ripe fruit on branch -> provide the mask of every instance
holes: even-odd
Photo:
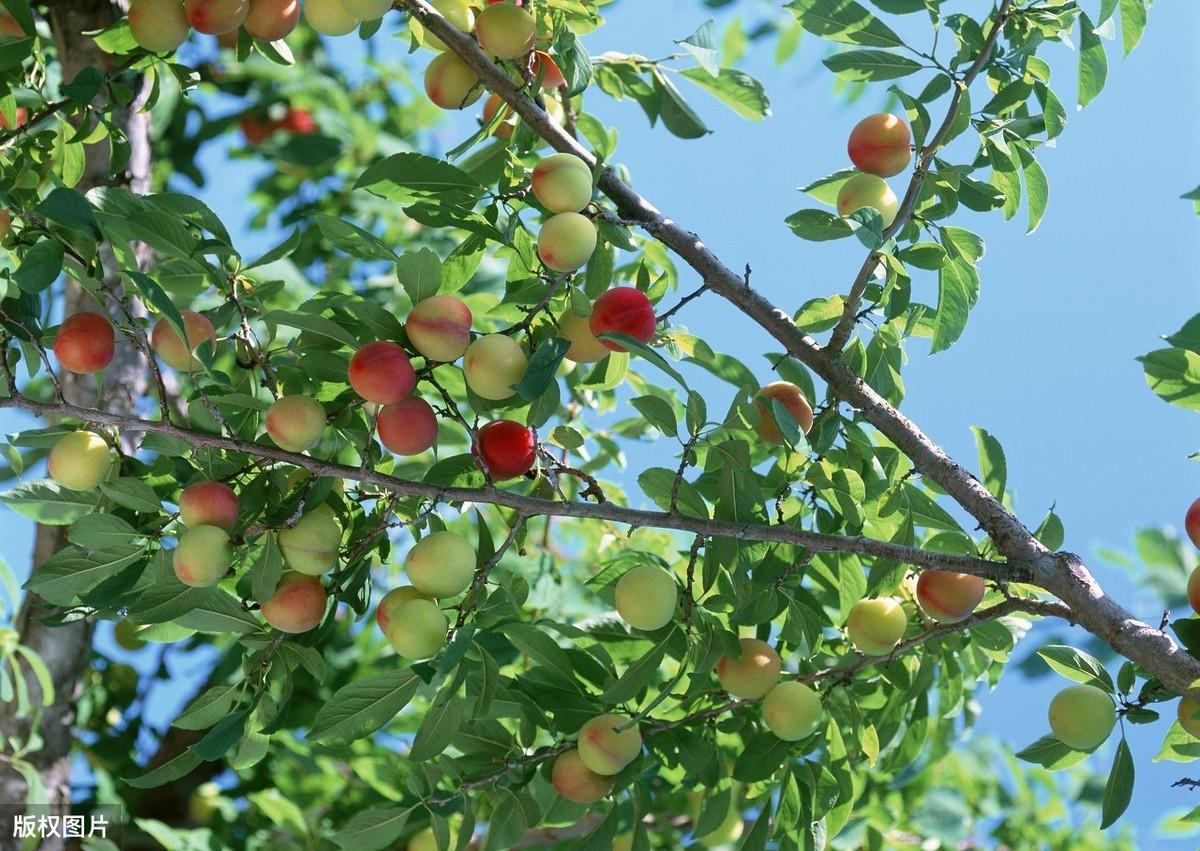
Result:
[[[284,633],[295,634],[306,632],[317,626],[324,617],[327,606],[328,595],[320,580],[313,577],[295,573],[288,573],[281,578],[272,597],[262,604],[261,611],[264,618],[269,625]]]
[[[60,365],[70,372],[82,374],[94,373],[103,369],[112,361],[115,350],[115,338],[113,326],[107,317],[95,312],[81,312],[68,317],[63,323],[55,337],[53,348]]]
[[[426,599],[416,598],[397,604],[392,610],[386,632],[387,638],[397,653],[406,658],[416,660],[427,659],[437,654],[445,645],[449,622],[436,603]]]
[[[311,135],[319,132],[311,111],[305,108],[289,106],[281,119],[276,124],[279,129],[292,133],[302,135]]]
[[[602,714],[591,719],[583,725],[578,736],[577,746],[580,758],[584,765],[597,774],[608,776],[617,774],[637,757],[641,750],[642,740],[637,724],[618,732],[617,729],[629,724],[631,718],[620,714]]]
[[[472,315],[467,305],[457,298],[449,295],[434,295],[419,302],[413,307],[406,321],[406,332],[410,343],[418,352],[431,361],[448,363],[457,360],[466,350],[470,342]]]
[[[107,478],[114,457],[108,444],[97,433],[83,430],[68,433],[59,438],[48,455],[48,475],[62,487],[78,491],[92,490]]]
[[[593,771],[584,764],[577,749],[570,749],[558,755],[553,764],[551,774],[553,786],[560,795],[570,801],[581,804],[592,804],[602,799],[611,792],[613,784],[612,778]]]
[[[212,481],[200,481],[187,486],[182,492],[179,500],[180,518],[185,525],[189,527],[208,525],[216,526],[228,532],[232,530],[237,523],[239,511],[239,500],[232,488],[222,482]]]
[[[890,177],[902,171],[911,160],[911,135],[907,124],[897,116],[887,113],[879,113],[864,117],[851,131],[847,146],[850,159],[860,171],[881,177]]]
[[[381,630],[386,636],[393,613],[400,604],[415,599],[422,599],[432,601],[432,598],[421,593],[414,586],[401,586],[390,591],[381,598],[376,610],[376,620]]]
[[[640,630],[651,631],[659,629],[671,621],[678,602],[678,588],[675,578],[663,568],[653,565],[640,565],[626,572],[618,581],[615,588],[616,608],[621,617],[632,626]]]
[[[538,201],[552,213],[577,212],[583,210],[592,199],[593,184],[591,171],[583,160],[571,154],[557,153],[544,158],[533,169],[531,181],[532,190]]]
[[[275,41],[283,39],[293,31],[298,23],[300,15],[300,0],[250,0],[248,15],[243,24],[247,33],[253,37],[266,41]]]
[[[358,26],[359,20],[347,11],[341,0],[305,0],[303,7],[304,18],[313,29],[320,34],[328,36],[340,36],[348,34]]]
[[[611,351],[604,342],[596,338],[591,329],[589,317],[580,316],[568,310],[560,319],[558,325],[558,337],[568,340],[571,344],[564,357],[577,363],[592,363],[597,362],[608,356]]]
[[[12,221],[13,217],[11,212],[6,209],[0,209],[0,241],[6,239],[11,232]]]
[[[362,346],[351,358],[348,369],[348,380],[355,392],[367,401],[385,405],[398,402],[410,396],[416,381],[415,374],[407,355],[400,345],[388,341],[375,341]]]
[[[387,449],[395,454],[409,456],[419,454],[433,447],[437,443],[438,431],[437,418],[431,406],[422,399],[413,397],[387,406],[380,410],[377,420],[377,430],[380,440]]]
[[[536,33],[536,21],[526,10],[511,4],[491,4],[476,16],[475,32],[481,47],[485,52],[502,59],[513,59],[525,55],[533,49]]]
[[[194,353],[199,346],[217,341],[215,330],[208,318],[199,313],[189,310],[182,310],[180,314],[186,339],[165,319],[160,319],[156,324],[151,335],[151,343],[154,350],[165,364],[179,371],[189,371],[199,369],[203,366]]]
[[[455,110],[464,108],[476,102],[483,93],[482,83],[472,69],[454,53],[446,52],[434,58],[426,70],[424,82],[427,95],[434,104],[446,110]]]
[[[360,21],[373,21],[382,18],[393,6],[393,0],[342,0],[342,4],[347,12]]]
[[[1179,723],[1183,730],[1195,738],[1200,738],[1200,703],[1188,696],[1183,696],[1180,701],[1177,711],[1177,716]]]
[[[595,301],[588,325],[595,336],[605,333],[620,333],[647,345],[653,338],[657,327],[657,320],[653,305],[645,293],[633,287],[616,287],[600,295]],[[628,351],[620,343],[601,339],[601,343],[610,350],[620,352]]]
[[[836,202],[839,215],[845,217],[862,207],[870,207],[878,211],[882,219],[884,228],[893,224],[899,205],[898,199],[886,182],[882,178],[869,174],[857,174],[847,180],[839,190]]]
[[[1195,546],[1200,547],[1200,498],[1197,498],[1189,507],[1186,513],[1184,524],[1187,535]]]
[[[784,741],[798,741],[815,731],[821,717],[821,702],[817,693],[808,685],[793,681],[787,681],[777,685],[769,691],[763,699],[762,708],[763,720],[769,730]]]
[[[249,9],[249,0],[186,0],[185,7],[186,17],[191,26],[201,33],[218,35],[236,30],[247,17]]]
[[[476,553],[467,540],[456,534],[446,531],[439,531],[430,534],[417,543],[406,555],[405,568],[414,587],[420,593],[436,598],[453,597],[463,592],[471,583],[476,565]]]
[[[888,653],[899,643],[907,626],[907,618],[899,602],[891,597],[861,600],[853,606],[848,614],[847,629],[850,639],[860,652],[866,655],[883,655]]]
[[[434,0],[430,5],[436,10],[452,25],[457,29],[465,33],[470,31],[474,28],[475,13],[468,0]],[[446,45],[438,38],[426,30],[423,41],[425,45],[435,50],[442,51],[446,50]]]
[[[495,479],[502,480],[524,475],[533,467],[536,461],[536,445],[534,433],[531,429],[515,421],[502,419],[490,422],[479,429],[475,451]]]
[[[557,213],[544,222],[538,235],[537,248],[539,257],[546,266],[554,271],[566,273],[574,271],[587,263],[596,248],[598,237],[595,225],[587,217],[575,212]]]
[[[540,78],[542,90],[554,90],[566,85],[565,77],[560,68],[551,55],[545,51],[536,50],[531,66],[531,72],[535,81]]]
[[[312,576],[318,576],[336,565],[342,534],[341,527],[332,511],[322,507],[306,513],[293,527],[280,530],[278,534],[278,542],[287,566],[300,573]]]
[[[215,526],[197,526],[184,531],[178,538],[178,542],[173,558],[173,569],[180,582],[191,587],[210,587],[217,584],[228,571],[232,561],[232,554],[229,537],[223,529]]]
[[[128,19],[131,34],[137,44],[144,49],[156,53],[163,53],[173,51],[185,41],[190,33],[191,28],[181,0],[133,0],[129,6]],[[0,27],[0,32],[8,33]]]
[[[511,337],[501,334],[489,334],[476,339],[466,350],[463,366],[466,381],[471,390],[484,399],[501,400],[509,398],[516,392],[513,386],[520,382],[528,365],[527,357],[520,345]]]
[[[516,118],[511,109],[500,96],[493,93],[489,96],[484,105],[482,117],[482,125],[489,125],[498,112],[503,111],[505,117],[496,126],[492,131],[492,135],[498,138],[506,139],[510,138],[516,123]]]
[[[759,699],[776,686],[782,669],[781,659],[776,651],[767,643],[753,638],[740,638],[741,656],[736,659],[724,654],[718,659],[716,667],[717,677],[723,688],[733,696],[745,699]]]
[[[778,425],[774,411],[768,406],[771,401],[779,402],[791,415],[801,432],[808,434],[812,428],[814,415],[812,408],[800,388],[791,382],[777,381],[764,386],[755,396],[754,402],[761,418],[754,429],[764,441],[776,445],[783,445],[784,439]]]
[[[1116,721],[1116,713],[1113,701],[1105,691],[1092,685],[1080,684],[1065,688],[1052,699],[1048,712],[1049,721],[1053,734],[1067,746],[1077,750],[1089,751],[1097,747],[1107,739]]]
[[[941,623],[953,623],[964,619],[974,611],[983,598],[986,588],[985,580],[981,577],[951,572],[928,570],[921,573],[917,580],[915,597],[919,607],[927,616]]]
[[[1186,596],[1189,603],[1195,612],[1200,613],[1200,565],[1192,570],[1192,572],[1189,576],[1186,588]]]
[[[294,452],[302,452],[310,448],[320,439],[326,425],[326,415],[324,409],[318,401],[306,396],[293,395],[282,397],[272,404],[267,411],[265,419],[265,426],[269,435],[280,448]]]

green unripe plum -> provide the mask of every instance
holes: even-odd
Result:
[[[184,337],[168,322],[164,319],[157,322],[151,333],[151,344],[153,349],[164,363],[176,370],[183,371],[199,370],[202,366],[201,361],[193,354],[202,344],[215,343],[216,339],[215,329],[208,318],[194,311],[185,310],[180,312],[184,331]]]
[[[724,820],[715,830],[696,839],[700,845],[705,848],[730,845],[738,840],[744,831],[744,821],[736,799],[731,805]]]
[[[411,344],[421,355],[432,361],[450,363],[461,357],[469,345],[472,315],[467,305],[457,298],[449,295],[435,295],[418,302],[412,309],[406,321],[406,333]]]
[[[413,661],[434,657],[445,645],[449,622],[436,603],[426,599],[418,599],[404,601],[393,608],[386,633],[389,641],[398,654]]]
[[[971,614],[982,600],[987,586],[982,577],[951,572],[927,570],[920,574],[916,583],[915,596],[918,606],[929,617],[941,623],[952,623],[962,620]]]
[[[453,597],[463,592],[471,584],[476,564],[476,552],[466,539],[452,532],[438,531],[427,536],[417,543],[407,554],[405,568],[414,587],[421,593],[437,598]]]
[[[481,97],[483,90],[482,84],[475,72],[454,53],[446,52],[433,59],[426,71],[424,81],[426,93],[432,102],[443,109],[452,110],[462,109],[473,104]]]
[[[330,510],[314,510],[304,515],[293,527],[281,530],[278,534],[278,542],[287,566],[300,573],[316,577],[332,568],[337,562],[342,533],[340,525]]]
[[[346,12],[360,21],[373,21],[382,18],[393,6],[393,0],[341,0]]]
[[[558,336],[569,341],[571,345],[565,355],[566,359],[579,363],[595,363],[606,357],[612,352],[591,330],[589,317],[580,316],[568,310],[560,319],[558,325]]]
[[[136,651],[145,646],[146,642],[138,636],[139,625],[128,619],[122,619],[115,624],[114,631],[114,639],[118,646],[128,651]]]
[[[770,690],[763,699],[762,708],[764,723],[773,734],[786,741],[797,741],[811,734],[817,728],[821,715],[821,702],[817,693],[806,684],[793,681],[780,683]]]
[[[593,188],[591,171],[583,160],[571,154],[557,153],[542,159],[533,170],[531,182],[532,190],[538,201],[552,213],[578,212],[584,209],[591,200]]]
[[[431,601],[434,599],[422,593],[412,586],[401,586],[390,591],[381,598],[376,610],[376,620],[381,630],[386,636],[392,615],[399,605],[413,599],[423,599]]]
[[[217,584],[228,571],[232,562],[232,551],[228,534],[217,526],[198,526],[187,530],[180,535],[173,559],[174,572],[181,583],[193,587],[210,587]]]
[[[671,621],[677,605],[678,587],[675,578],[665,570],[653,565],[641,565],[628,571],[618,580],[615,591],[616,608],[621,617],[633,627],[647,631],[659,629]]]
[[[328,595],[320,580],[314,577],[296,573],[288,573],[281,578],[272,597],[262,604],[261,611],[264,618],[269,625],[282,632],[289,634],[299,634],[315,628],[322,620],[326,612]]]
[[[208,824],[213,815],[220,810],[219,802],[222,790],[216,783],[207,782],[202,784],[192,793],[187,802],[188,818],[192,823],[202,825]]]
[[[95,488],[106,479],[112,466],[114,456],[108,444],[97,433],[82,430],[68,433],[58,439],[48,456],[48,473],[53,480],[64,488],[77,491],[87,491]]]
[[[1089,751],[1097,747],[1107,739],[1116,722],[1116,712],[1114,702],[1105,691],[1092,685],[1080,684],[1064,688],[1052,700],[1049,706],[1048,717],[1053,734],[1066,745],[1076,750]]]
[[[471,31],[474,27],[475,15],[474,10],[467,0],[434,0],[430,5],[436,10],[453,26],[464,33]],[[446,45],[438,38],[426,30],[424,37],[424,45],[438,51],[446,51]]]
[[[471,390],[484,399],[501,400],[509,398],[515,393],[514,386],[520,382],[528,365],[528,360],[520,344],[507,335],[499,334],[489,334],[475,340],[466,350],[463,367],[466,381]]]
[[[265,419],[266,430],[277,446],[287,451],[302,452],[310,448],[318,442],[325,428],[326,422],[326,412],[319,402],[306,396],[293,395],[281,397],[268,408]]]
[[[617,774],[639,755],[642,745],[642,739],[638,727],[634,725],[617,733],[617,729],[629,724],[631,719],[622,714],[602,714],[591,719],[583,725],[578,736],[577,747],[582,763],[593,772],[608,776]]]
[[[882,218],[884,227],[890,226],[894,220],[899,206],[899,201],[884,179],[873,175],[860,173],[848,179],[839,190],[837,197],[837,209],[840,216],[846,217],[859,208],[870,207],[878,211]]]
[[[552,784],[561,796],[572,802],[582,804],[592,804],[602,799],[611,792],[613,785],[611,776],[602,775],[588,768],[583,762],[577,749],[571,749],[559,754],[552,765]]]
[[[1189,576],[1186,588],[1186,596],[1189,603],[1195,612],[1200,613],[1200,566],[1193,569]]]
[[[128,19],[131,34],[139,46],[146,50],[157,53],[163,53],[175,50],[187,39],[191,29],[181,0],[133,0],[129,6]]]
[[[356,29],[360,21],[355,16],[349,13],[341,0],[305,0],[303,7],[303,12],[305,19],[312,28],[320,34],[328,36],[340,36],[345,35]]]
[[[404,851],[443,851],[442,847],[438,845],[437,839],[432,827],[426,827],[415,834],[409,839]],[[456,848],[456,838],[461,825],[458,818],[452,818],[449,830],[449,844],[447,848],[451,851]]]
[[[623,833],[615,837],[613,841],[612,851],[632,851],[634,838],[634,833]]]
[[[1196,738],[1200,738],[1200,703],[1188,696],[1182,697],[1178,706],[1177,715],[1180,726],[1188,733]]]
[[[489,5],[478,15],[475,24],[475,31],[481,47],[485,52],[502,59],[515,59],[528,53],[533,49],[536,33],[536,21],[526,10],[510,3],[499,3]]]
[[[733,696],[745,699],[757,699],[763,697],[777,684],[782,668],[781,660],[777,652],[768,643],[752,638],[741,638],[740,642],[741,656],[735,660],[724,653],[718,660],[716,667],[717,677],[723,688]]]
[[[907,626],[907,618],[899,602],[892,597],[862,600],[851,608],[847,622],[847,630],[851,641],[862,654],[869,655],[886,655],[898,644],[904,633]]]
[[[232,32],[240,26],[247,16],[249,8],[249,0],[186,0],[185,5],[186,16],[191,26],[200,32],[211,35],[219,35]]]
[[[543,225],[538,235],[537,248],[539,257],[550,270],[565,273],[572,272],[586,264],[595,250],[598,238],[596,227],[587,217],[575,212],[563,212],[550,217]]]

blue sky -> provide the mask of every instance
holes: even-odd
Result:
[[[1109,86],[1084,112],[1072,112],[1056,147],[1038,151],[1050,182],[1050,206],[1038,231],[1025,237],[1025,211],[1006,224],[998,214],[959,213],[957,223],[983,234],[982,297],[959,344],[931,358],[923,341],[910,344],[904,410],[953,456],[974,467],[973,424],[985,427],[1004,444],[1018,513],[1032,527],[1053,504],[1065,523],[1068,548],[1085,554],[1104,586],[1139,617],[1157,623],[1162,603],[1095,558],[1095,546],[1127,548],[1136,527],[1180,523],[1184,509],[1200,492],[1198,468],[1185,457],[1200,446],[1195,417],[1152,396],[1135,360],[1200,309],[1200,278],[1194,258],[1198,219],[1179,195],[1200,183],[1195,37],[1200,30],[1200,4],[1160,3],[1153,7],[1143,43],[1123,62],[1110,41]],[[809,298],[845,291],[864,254],[855,240],[816,244],[800,241],[782,223],[787,214],[816,204],[795,189],[846,165],[845,137],[855,120],[885,105],[886,86],[877,86],[849,107],[833,96],[833,78],[818,64],[824,46],[809,37],[784,69],[752,55],[745,67],[766,84],[775,113],[761,124],[743,121],[684,81],[679,84],[715,133],[689,142],[650,128],[638,105],[592,94],[587,108],[621,133],[618,159],[628,167],[638,189],[669,216],[699,234],[730,267],[753,266],[753,284],[782,308],[793,310]],[[663,57],[710,16],[697,0],[616,3],[608,9],[608,26],[584,40],[593,55],[609,50]],[[1162,721],[1130,733],[1138,776],[1132,807],[1122,822],[1135,825],[1142,848],[1194,848],[1195,839],[1170,842],[1155,835],[1154,826],[1164,814],[1200,804],[1199,794],[1169,784],[1200,769],[1151,762],[1168,724]],[[981,729],[1019,748],[1045,731],[1044,707],[1062,682],[1056,675],[1027,682],[1013,669],[994,692],[981,694]],[[717,296],[708,295],[685,308],[681,322],[767,375],[761,354],[772,349],[764,335]],[[243,239],[246,209],[233,189],[249,185],[232,170],[202,194],[224,219],[247,255],[271,237]],[[7,509],[0,509],[0,554],[21,573],[27,568],[32,526]],[[1047,52],[1062,102],[1074,102],[1075,53],[1057,46]],[[446,149],[466,137],[472,116],[449,120],[436,139]],[[205,151],[205,164],[230,169],[220,141]],[[936,283],[930,275],[916,281],[914,295],[933,303]],[[30,426],[30,419],[3,411],[0,426],[7,432]],[[651,463],[653,449],[631,449],[632,469]],[[1112,743],[1092,758],[1098,772],[1107,772]],[[1018,649],[1018,659],[1038,645],[1037,632]],[[354,59],[357,45],[345,38],[338,51]],[[699,282],[685,271],[680,284],[688,292]],[[1081,644],[1087,634],[1055,628]]]

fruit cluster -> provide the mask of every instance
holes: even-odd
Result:
[[[896,175],[907,167],[911,159],[911,136],[908,126],[897,116],[885,112],[864,117],[852,130],[847,144],[849,157],[859,172],[845,181],[840,188],[836,200],[838,214],[844,217],[861,208],[868,207],[877,211],[881,217],[885,228],[894,222],[900,203],[884,178]]]

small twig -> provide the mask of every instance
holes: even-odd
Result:
[[[664,323],[673,315],[690,302],[699,297],[708,290],[708,283],[702,283],[697,289],[681,298],[681,299],[676,305],[657,317],[658,324]]]

